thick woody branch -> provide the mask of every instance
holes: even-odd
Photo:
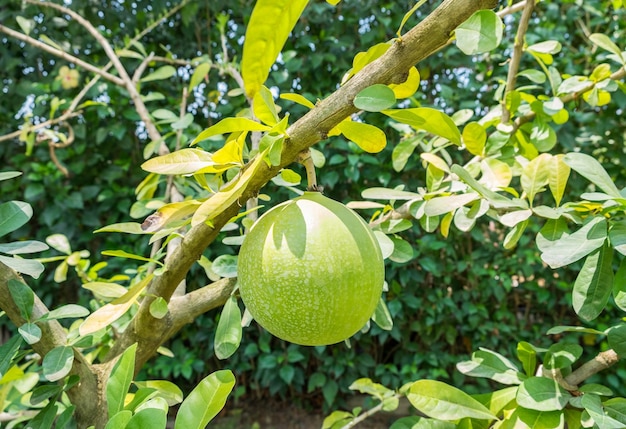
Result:
[[[160,296],[169,301],[177,286],[185,277],[190,268],[200,256],[206,247],[215,240],[220,229],[237,214],[245,201],[257,194],[262,187],[284,167],[296,161],[299,153],[323,139],[330,130],[351,114],[357,111],[352,102],[360,91],[374,84],[396,82],[406,75],[411,67],[447,44],[454,29],[478,10],[495,8],[497,0],[445,0],[437,9],[407,33],[382,56],[370,64],[329,97],[322,101],[287,129],[288,140],[282,152],[280,165],[271,167],[263,164],[251,179],[241,198],[212,220],[212,225],[202,224],[193,227],[186,235],[181,244],[168,258],[167,271],[153,280],[133,322],[133,329],[127,329],[122,335],[121,344],[129,344],[139,341],[138,360],[152,355],[162,342],[162,333],[168,322],[154,318],[150,315],[149,306],[154,296]],[[112,353],[108,358],[113,358],[117,353]]]
[[[93,392],[97,391],[97,386],[106,379],[108,372],[105,365],[91,365],[79,351],[74,351],[74,361],[70,373],[80,376],[80,382],[67,392],[72,403],[76,405],[77,419],[83,421],[96,415],[102,414],[105,404],[99,403],[90,399]],[[15,326],[19,327],[27,322],[23,317],[10,292],[8,286],[9,280],[16,280],[24,283],[24,280],[9,267],[0,262],[0,307],[6,314]],[[67,345],[67,336],[65,330],[57,320],[49,320],[41,322],[36,322],[42,331],[41,340],[32,345],[33,350],[43,357],[55,347]],[[31,319],[35,321],[50,311],[35,293]]]

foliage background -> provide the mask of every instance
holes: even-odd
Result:
[[[392,388],[418,378],[445,379],[455,385],[471,382],[453,369],[455,363],[466,358],[476,347],[486,347],[512,357],[516,342],[524,340],[540,346],[550,343],[545,333],[551,326],[581,324],[571,308],[570,291],[578,265],[554,271],[544,266],[532,238],[541,225],[535,225],[511,252],[500,248],[505,233],[497,224],[483,223],[469,233],[452,232],[447,240],[416,225],[401,234],[413,246],[405,262],[388,262],[386,299],[394,320],[394,330],[386,332],[373,325],[369,333],[357,336],[350,349],[343,344],[322,348],[309,348],[290,345],[270,336],[254,324],[244,331],[243,347],[227,361],[217,361],[211,348],[219,311],[199,317],[168,345],[176,357],[158,356],[145,370],[144,376],[174,379],[179,385],[191,387],[208,371],[229,367],[239,376],[236,397],[257,398],[277,396],[314,407],[331,405],[357,377],[369,377]],[[73,127],[77,138],[71,146],[56,151],[59,161],[71,172],[68,178],[55,166],[45,145],[36,145],[30,155],[24,143],[14,139],[0,142],[1,170],[23,170],[21,179],[0,183],[3,200],[22,199],[32,204],[38,215],[11,238],[44,239],[55,232],[66,235],[76,250],[89,250],[91,263],[108,262],[99,274],[107,278],[123,268],[119,261],[99,255],[102,250],[121,249],[142,255],[148,239],[130,241],[117,234],[92,234],[100,226],[129,220],[128,212],[142,219],[148,212],[135,202],[135,188],[145,176],[139,167],[144,158],[145,134],[126,93],[113,85],[102,82],[91,89],[88,98],[99,103],[84,110],[82,119]],[[333,92],[356,52],[393,37],[403,15],[413,2],[344,0],[335,9],[323,1],[312,1],[287,43],[286,50],[266,85],[286,92],[295,87],[312,101]],[[219,21],[221,13],[229,16],[224,31],[230,59],[240,58],[243,34],[253,1],[191,1],[164,24],[141,40],[145,50],[173,60],[205,57],[217,65],[223,59]],[[56,97],[70,101],[82,87],[64,89],[56,78],[64,64],[36,49],[0,35],[0,136],[16,130],[30,110],[35,121],[48,115]],[[394,187],[400,185],[412,190],[425,185],[424,169],[417,150],[400,174],[394,170],[392,152],[401,137],[381,115],[369,114],[366,121],[385,129],[390,143],[380,155],[366,155],[339,136],[318,145],[327,162],[318,174],[328,196],[344,202],[361,199],[360,190],[374,186]],[[452,46],[420,64],[421,89],[410,101],[411,105],[444,108],[449,114],[460,109],[478,110],[493,103],[498,84],[506,78],[506,50],[487,58],[468,57]],[[616,40],[626,40],[624,8],[613,21],[606,21],[609,1],[591,0],[581,5],[572,1],[539,3],[536,14],[542,25],[532,25],[527,36],[528,44],[553,38],[565,46],[555,59],[558,70],[591,73],[593,60],[579,46],[589,43],[583,33],[604,32]],[[594,109],[583,105],[557,132],[561,151],[583,151],[599,159],[614,179],[625,176],[626,96],[618,91],[610,105]],[[126,2],[73,0],[72,7],[100,28],[117,48],[172,7],[167,1]],[[233,91],[237,84],[227,75],[214,68],[190,98],[187,110],[194,115],[194,124],[184,132],[189,139],[224,116],[233,114],[245,107],[245,98]],[[60,44],[70,40],[73,54],[103,65],[107,61],[99,46],[76,25],[13,2],[0,11],[0,21],[14,27],[16,16],[36,16],[31,36],[45,35]],[[81,289],[81,279],[70,271],[66,281],[55,283],[53,264],[33,287],[48,305],[89,300]],[[192,67],[176,63],[177,73],[171,80],[142,83],[142,92],[157,91],[165,96],[154,105],[177,113],[182,90],[188,83]],[[619,394],[624,396],[625,369],[614,369],[600,376]],[[219,240],[204,253],[208,259],[237,251]],[[268,187],[273,204],[293,196],[284,187]],[[199,266],[187,280],[192,289],[208,282]],[[507,18],[504,44],[511,44],[515,26],[515,16]],[[607,310],[594,327],[613,324],[618,314]],[[280,102],[296,118],[303,112],[295,104]],[[586,184],[582,179],[567,191],[578,195]],[[525,57],[521,68],[539,68],[530,57]],[[579,336],[581,344],[588,345],[595,337]],[[429,11],[426,5],[412,19],[417,20]]]

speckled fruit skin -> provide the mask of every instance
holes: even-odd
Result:
[[[312,346],[334,344],[349,338],[364,326],[375,310],[381,296],[384,279],[384,263],[377,240],[363,219],[349,208],[316,192],[307,192],[302,196],[276,206],[259,218],[245,238],[239,254],[238,265],[239,286],[242,300],[256,321],[275,336],[293,343]]]

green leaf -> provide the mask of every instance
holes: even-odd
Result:
[[[595,329],[578,326],[557,326],[550,329],[546,332],[546,335],[556,335],[560,334],[564,332],[569,332],[586,333],[596,335],[605,335],[605,333],[601,331]]]
[[[104,227],[98,229],[94,231],[94,233],[111,232],[116,232],[134,234],[148,234],[151,233],[143,230],[140,223],[136,222],[124,222],[122,223],[117,223],[108,225]]]
[[[354,106],[358,109],[371,112],[379,112],[388,109],[394,105],[396,101],[396,98],[393,90],[386,85],[380,84],[375,84],[360,91],[356,96],[353,101]]]
[[[583,349],[579,344],[561,342],[556,344],[551,345],[544,356],[544,367],[549,370],[556,369],[563,369],[572,366],[582,355]]]
[[[424,107],[417,108],[384,110],[382,113],[399,122],[405,123],[417,130],[424,130],[430,133],[447,139],[457,145],[461,145],[461,134],[453,120],[446,114],[436,109]]]
[[[242,335],[241,311],[238,304],[235,296],[231,296],[226,302],[223,307],[215,333],[214,348],[217,359],[226,359],[234,354],[239,347],[241,341]]]
[[[517,403],[522,407],[533,410],[542,411],[550,411],[561,410],[566,406],[571,395],[557,384],[556,380],[544,377],[530,377],[523,382],[520,386],[516,397]]]
[[[393,167],[396,172],[400,172],[406,165],[409,159],[413,154],[416,148],[419,144],[421,140],[417,138],[407,138],[402,140],[393,148],[392,155],[392,161]]]
[[[197,66],[194,71],[190,79],[188,90],[189,93],[207,77],[210,70],[211,64],[207,62],[208,63],[202,63]]]
[[[482,348],[472,354],[471,360],[458,363],[456,366],[461,373],[474,377],[488,378],[503,384],[520,384],[524,377],[519,371],[517,367],[509,360],[503,356],[490,350]]]
[[[623,65],[625,61],[621,49],[607,36],[603,34],[599,33],[594,33],[589,36],[590,41],[596,45],[605,50],[614,54],[622,60]]]
[[[124,402],[134,375],[135,363],[135,358],[137,347],[136,342],[124,351],[115,364],[106,385],[106,394],[108,415],[113,416],[124,409]]]
[[[253,102],[253,107],[254,115],[262,122],[267,125],[272,126],[276,125],[279,121],[276,106],[271,91],[263,85],[258,92],[254,95]]]
[[[548,184],[557,206],[559,206],[563,196],[570,172],[570,167],[565,163],[563,159],[565,155],[559,154],[552,157],[550,162],[549,171]]]
[[[189,127],[193,122],[194,116],[190,113],[186,113],[183,117],[174,122],[170,123],[171,128],[175,130],[183,130]]]
[[[535,195],[543,190],[544,186],[548,184],[551,166],[551,160],[552,156],[548,154],[541,154],[528,163],[524,168],[520,179],[522,188],[527,195],[530,205],[532,205]]]
[[[126,429],[128,423],[134,414],[130,410],[123,410],[113,415],[109,415],[109,420],[106,425],[104,429]]]
[[[26,320],[30,320],[34,303],[34,293],[32,289],[22,282],[15,279],[10,279],[7,285],[13,301],[20,311],[21,316]]]
[[[486,131],[484,127],[477,122],[470,122],[464,127],[462,135],[463,143],[468,151],[472,154],[479,156],[483,156],[487,137]]]
[[[3,253],[13,255],[35,253],[43,251],[49,248],[46,244],[38,241],[28,240],[22,241],[0,244],[0,252]]]
[[[149,311],[152,316],[157,319],[161,319],[167,315],[168,311],[168,305],[164,298],[159,296],[150,303]]]
[[[105,250],[100,253],[105,256],[110,256],[136,260],[154,263],[161,266],[165,265],[163,263],[157,260],[130,253],[122,250]]]
[[[613,279],[614,275],[612,267],[613,251],[606,243],[604,246],[590,254],[586,259],[575,281],[572,294],[572,303],[575,311],[584,321],[590,321],[598,317],[605,307],[611,294],[613,287]]]
[[[1,345],[0,346],[0,380],[4,376],[12,365],[13,359],[17,353],[21,345],[22,341],[22,337],[18,335],[13,335],[12,337]]]
[[[66,304],[47,313],[37,320],[39,321],[48,320],[53,320],[69,318],[80,318],[89,315],[90,311],[84,307],[74,304]]]
[[[63,391],[63,387],[60,385],[43,385],[37,387],[33,390],[30,398],[30,402],[32,405],[36,405]]]
[[[36,324],[32,323],[25,323],[18,328],[18,331],[24,340],[30,345],[34,344],[40,341],[42,335],[42,331]]]
[[[43,375],[47,380],[52,382],[60,380],[70,373],[74,359],[74,351],[72,347],[68,346],[59,346],[54,348],[44,356],[42,365],[43,369]]]
[[[149,380],[147,381],[135,381],[134,384],[141,389],[152,389],[156,391],[158,396],[166,400],[169,406],[172,406],[181,403],[183,400],[183,394],[181,389],[175,384],[169,381],[163,380]]]
[[[93,292],[99,299],[109,300],[121,297],[129,291],[124,287],[115,283],[99,282],[90,282],[88,283],[84,283],[82,287]]]
[[[54,401],[50,401],[45,407],[41,409],[29,423],[27,427],[35,429],[51,429],[54,421],[56,417],[58,407]]]
[[[33,215],[32,207],[27,203],[20,201],[11,201],[0,204],[0,237],[14,231],[24,225]]]
[[[604,429],[612,429],[625,428],[626,424],[607,415],[604,410],[600,397],[593,394],[584,394],[582,397],[581,404],[589,414],[589,416],[594,420],[594,426]]]
[[[479,199],[481,197],[475,193],[470,192],[463,194],[446,196],[433,198],[425,202],[423,208],[426,216],[436,216],[455,211],[457,209]]]
[[[609,230],[609,239],[612,247],[617,251],[626,257],[626,221],[620,221],[622,222],[617,222],[612,225]]]
[[[626,325],[623,324],[618,326],[612,327],[608,332],[607,336],[607,340],[609,345],[621,358],[626,357]]]
[[[375,126],[359,122],[345,120],[335,127],[349,140],[355,143],[363,150],[369,153],[377,153],[383,150],[387,143],[385,133]]]
[[[175,75],[177,70],[172,66],[166,65],[155,70],[155,71],[140,79],[140,82],[148,82],[167,79]]]
[[[126,426],[125,429],[142,429],[153,428],[158,429],[166,427],[167,419],[167,413],[165,410],[157,408],[142,408],[131,417]]]
[[[623,198],[620,193],[615,184],[601,164],[593,157],[582,153],[568,153],[563,158],[564,162],[577,172],[606,193],[616,198]]]
[[[565,266],[577,261],[591,253],[602,246],[606,242],[607,232],[606,218],[600,216],[592,218],[577,231],[570,235],[564,235],[542,251],[541,258],[545,262],[553,269]]]
[[[516,385],[491,392],[485,394],[473,395],[474,398],[484,405],[495,415],[500,415],[503,409],[508,408],[508,405],[514,401],[518,388]]]
[[[190,144],[192,146],[203,140],[205,140],[213,136],[218,135],[227,134],[235,132],[250,131],[270,131],[271,127],[247,118],[241,117],[228,117],[230,118],[225,118],[216,124],[202,131]]]
[[[417,193],[394,189],[391,189],[379,187],[375,187],[366,189],[361,192],[361,196],[366,199],[389,200],[421,200],[422,196]]]
[[[183,402],[180,407],[175,422],[174,429],[204,429],[209,422],[221,411],[225,404],[228,396],[232,389],[235,383],[235,378],[230,370],[221,370],[209,375],[200,382]]]
[[[564,427],[564,416],[562,411],[540,411],[518,407],[515,411],[512,419],[523,423],[526,426],[519,426],[522,427],[537,429],[560,429]]]
[[[35,260],[23,259],[16,256],[12,257],[7,257],[0,255],[0,262],[5,264],[15,271],[24,274],[31,276],[35,279],[39,278],[39,277],[44,270],[44,266],[40,262]]]
[[[467,55],[474,55],[490,51],[498,47],[501,41],[504,27],[503,23],[499,16],[494,12],[490,10],[481,10],[476,12],[455,30],[456,40],[457,46]]]
[[[0,172],[0,181],[8,180],[19,176],[23,174],[22,172],[16,171],[7,171],[3,172]]]
[[[307,4],[309,0],[258,0],[253,10],[246,30],[241,63],[241,71],[246,92],[251,99],[266,81],[272,66],[282,49],[289,35]]]
[[[611,398],[604,402],[603,405],[607,415],[621,422],[622,423],[626,424],[626,399],[622,398]]]
[[[517,208],[528,209],[527,205],[522,201],[511,200],[490,190],[476,180],[469,172],[459,165],[453,165],[450,170],[472,188],[489,201],[494,208]]]
[[[614,281],[613,292],[614,299],[616,304],[621,310],[626,311],[626,258],[623,258],[615,275]]]
[[[415,255],[414,251],[412,247],[408,242],[397,236],[391,236],[390,238],[394,246],[392,254],[389,257],[390,260],[399,263],[404,263],[410,261]]]
[[[471,418],[492,420],[497,418],[490,411],[479,402],[470,396],[458,389],[442,382],[431,380],[420,380],[413,383],[409,389],[407,396],[411,404],[421,412],[430,417],[442,420],[457,420],[467,417]]]
[[[527,376],[534,376],[536,369],[537,353],[532,345],[523,341],[518,343],[517,348],[517,357],[522,363],[524,371]]]
[[[372,314],[372,319],[381,329],[389,331],[393,328],[393,319],[391,315],[383,298],[381,297],[379,302],[373,315]]]
[[[232,278],[237,277],[237,259],[238,259],[236,255],[229,255],[225,254],[217,257],[213,262],[212,266],[212,270],[221,277]]]

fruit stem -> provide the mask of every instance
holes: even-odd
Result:
[[[307,181],[308,185],[307,187],[307,191],[312,191],[321,192],[322,188],[318,186],[317,181],[314,163],[309,149],[300,152],[298,160],[305,168],[307,176]]]

